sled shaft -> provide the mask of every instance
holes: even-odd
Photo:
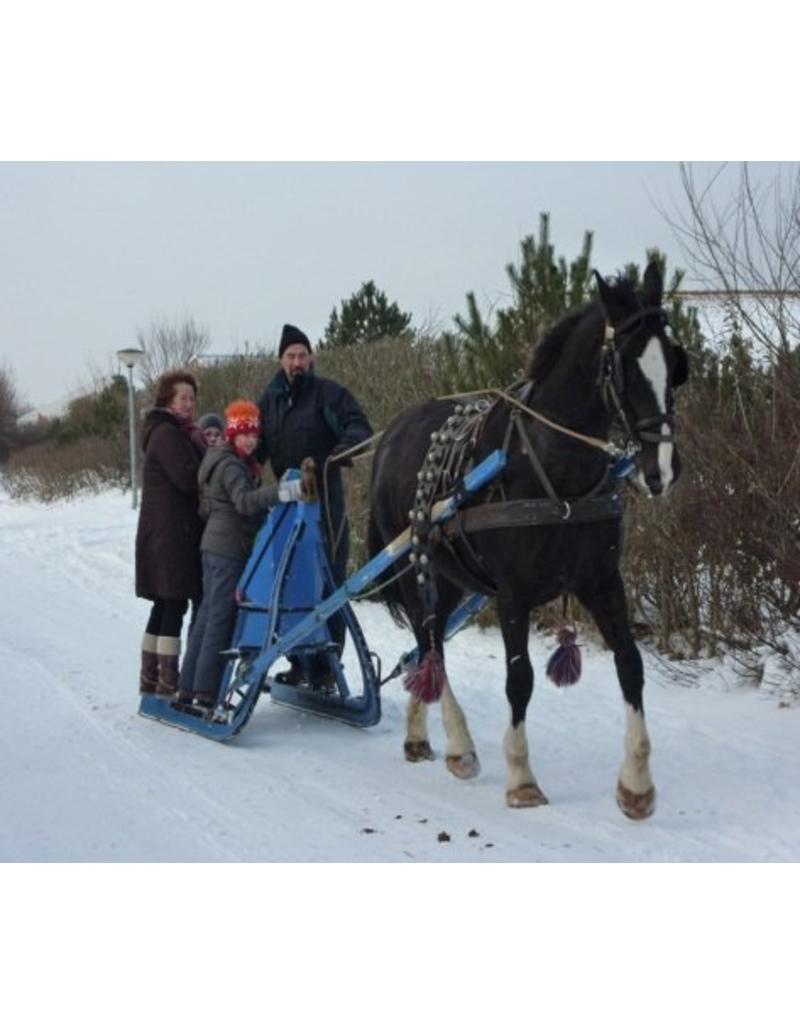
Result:
[[[264,652],[254,661],[251,671],[258,673],[265,671],[270,663],[293,648],[310,632],[328,619],[350,600],[356,597],[374,583],[377,578],[407,552],[411,545],[409,527],[329,596],[318,604],[313,612],[278,639],[269,649],[268,654]],[[498,449],[485,459],[465,477],[463,491],[433,506],[431,518],[432,523],[443,522],[454,514],[466,496],[482,488],[502,470],[506,463],[506,454]]]

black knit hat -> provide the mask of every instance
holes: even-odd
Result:
[[[278,358],[282,356],[286,348],[292,345],[299,344],[304,345],[311,353],[311,343],[305,334],[296,327],[290,324],[285,324],[283,327],[278,350]]]

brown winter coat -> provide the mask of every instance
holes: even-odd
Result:
[[[148,599],[198,599],[202,596],[200,542],[204,524],[198,514],[198,471],[202,454],[176,418],[164,408],[154,408],[147,413],[142,432],[142,443],[145,454],[142,478],[142,499],[136,539],[136,595]]]

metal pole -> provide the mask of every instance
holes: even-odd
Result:
[[[132,508],[137,509],[136,453],[135,420],[133,373],[133,364],[129,362],[128,369],[129,424],[130,446],[130,464],[132,499]]]

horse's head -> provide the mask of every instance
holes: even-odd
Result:
[[[637,295],[630,283],[624,280],[608,283],[595,271],[601,304],[607,320],[601,360],[601,376],[608,404],[619,419],[629,437],[639,447],[635,480],[653,496],[664,494],[680,475],[680,461],[675,440],[674,390],[688,378],[688,362],[685,350],[672,335],[666,314],[662,307],[663,283],[658,264],[650,263],[645,271],[641,296]]]

